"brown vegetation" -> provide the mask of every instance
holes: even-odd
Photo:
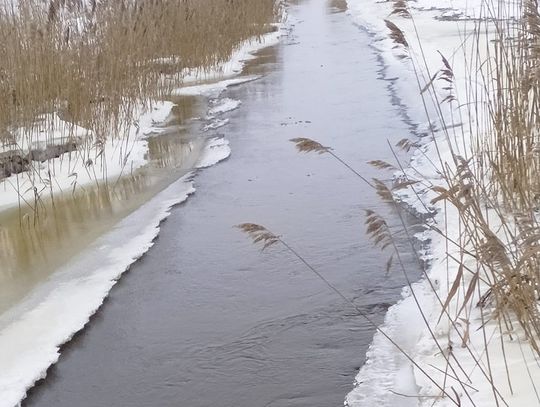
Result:
[[[134,119],[131,115],[135,104],[161,98],[180,83],[187,69],[209,69],[228,59],[235,48],[242,41],[272,29],[276,8],[274,0],[151,0],[52,0],[45,2],[30,0],[11,0],[11,4],[0,8],[0,131],[0,139],[6,140],[12,128],[24,126],[30,138],[36,116],[57,111],[62,118],[92,131],[100,138],[109,137],[124,124]]]

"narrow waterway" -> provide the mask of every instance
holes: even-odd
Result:
[[[261,223],[281,236],[348,297],[381,323],[386,308],[397,300],[405,280],[397,270],[386,273],[388,255],[375,249],[364,233],[364,209],[375,209],[397,225],[397,217],[358,179],[328,155],[306,155],[297,153],[288,139],[307,136],[334,148],[335,152],[368,178],[382,175],[365,163],[374,159],[392,159],[387,140],[394,143],[410,133],[380,73],[382,67],[370,45],[371,38],[352,23],[344,10],[345,1],[307,0],[290,7],[290,33],[279,46],[263,50],[258,59],[246,67],[246,74],[263,74],[263,78],[228,89],[223,96],[243,101],[240,108],[228,114],[231,123],[219,130],[230,141],[232,152],[230,159],[197,175],[197,193],[183,205],[176,207],[163,225],[155,246],[125,274],[87,327],[62,349],[60,361],[48,371],[47,377],[32,390],[24,406],[87,407],[137,406],[184,407],[340,406],[350,388],[375,330],[283,247],[275,246],[263,253],[233,226],[245,222]],[[403,257],[413,276],[418,267],[411,257]]]

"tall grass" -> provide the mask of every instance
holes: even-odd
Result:
[[[464,57],[465,66],[460,66],[461,76],[457,77],[451,63],[442,55],[441,68],[435,71],[427,63],[420,37],[420,49],[410,50],[404,34],[395,24],[388,25],[391,37],[397,45],[406,49],[414,66],[429,122],[440,124],[440,130],[430,129],[435,157],[434,166],[441,178],[436,184],[419,176],[417,180],[431,190],[432,204],[444,209],[443,225],[437,225],[437,232],[446,242],[447,285],[444,290],[433,290],[439,297],[440,316],[436,323],[449,325],[448,348],[452,354],[451,337],[457,338],[470,356],[476,357],[485,370],[484,377],[493,391],[493,405],[508,405],[500,390],[504,379],[508,383],[508,393],[513,393],[509,364],[505,354],[508,344],[519,337],[525,337],[536,358],[540,357],[540,231],[538,219],[540,141],[539,136],[540,115],[538,93],[540,82],[540,16],[537,2],[533,0],[507,2],[484,0],[482,4],[482,13],[471,26],[470,32],[461,32],[462,45],[459,51]],[[496,351],[504,361],[507,378],[494,377],[491,361],[494,347],[491,341],[494,330],[499,332],[500,345]],[[475,327],[483,336],[482,354],[469,348],[473,315],[478,315],[481,323]],[[411,18],[406,2],[394,1],[394,14]],[[449,223],[455,223],[455,229],[447,229]],[[446,369],[452,369],[453,362],[449,360]],[[532,389],[537,390],[531,377]]]
[[[92,131],[100,139],[111,137],[133,119],[132,115],[135,105],[161,98],[179,85],[187,69],[209,69],[228,59],[237,45],[244,40],[267,32],[275,17],[276,5],[274,0],[149,0],[51,0],[46,2],[31,0],[6,0],[0,11],[0,137],[3,142],[13,141],[13,128],[25,128],[25,137],[31,138],[36,117],[46,113],[57,112],[64,119]]]
[[[471,277],[456,276],[467,289],[455,318],[462,318],[468,307],[480,306],[487,320],[497,320],[508,332],[514,332],[516,322],[523,331],[535,353],[540,357],[540,314],[538,306],[540,295],[540,229],[537,216],[540,187],[540,148],[539,140],[540,119],[539,82],[540,18],[537,1],[524,0],[517,2],[484,2],[484,19],[477,23],[471,41],[470,54],[465,57],[471,64],[469,81],[466,85],[470,93],[462,96],[456,95],[452,108],[463,110],[462,105],[471,106],[458,118],[468,123],[457,134],[447,131],[458,123],[445,116],[438,117],[444,126],[452,157],[439,157],[445,185],[433,189],[437,196],[433,202],[442,201],[454,208],[459,217],[462,233],[458,259],[452,260],[464,264],[474,264],[474,268],[467,270]],[[447,72],[449,82],[455,81],[451,66],[446,62],[441,72]],[[456,151],[459,144],[463,145],[462,154]],[[444,101],[434,100],[441,106]],[[466,141],[460,144],[458,137]],[[480,296],[472,295],[478,291]]]
[[[107,213],[107,198],[112,202],[126,191],[126,185],[140,185],[143,174],[133,174],[127,163],[132,143],[130,130],[141,112],[151,109],[153,102],[171,98],[172,90],[182,85],[186,77],[216,69],[246,40],[258,41],[262,35],[275,30],[274,24],[279,17],[280,2],[273,0],[0,0],[0,142],[0,178],[2,189],[15,189],[19,195],[18,221],[4,220],[0,228],[0,273],[23,274],[41,261],[65,240],[77,234],[68,229],[99,222],[92,205]],[[186,165],[187,144],[168,135],[165,140],[148,140],[148,157],[155,167],[176,167]],[[108,181],[106,147],[114,143],[111,149],[119,150],[127,179]],[[94,185],[79,186],[77,170],[86,173],[95,181]],[[65,175],[68,167],[72,186],[57,182],[55,175],[60,168]],[[176,100],[182,121],[191,102]],[[53,145],[52,155],[60,160],[48,161],[40,151]],[[59,212],[79,215],[90,210],[88,216],[58,216]],[[55,197],[52,190],[65,192]]]

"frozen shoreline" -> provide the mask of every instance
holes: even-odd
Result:
[[[22,301],[0,316],[0,407],[12,407],[19,404],[36,381],[45,377],[48,368],[58,360],[62,346],[86,325],[102,304],[111,289],[125,271],[151,247],[160,229],[160,224],[170,213],[172,207],[185,201],[195,190],[192,179],[196,169],[210,167],[227,158],[231,152],[228,141],[222,138],[210,137],[207,142],[193,172],[176,181],[120,222],[28,294]],[[194,72],[186,78],[177,94],[183,94],[182,89],[205,89],[215,102],[208,112],[208,120],[220,120],[220,115],[239,107],[241,102],[228,99],[218,99],[220,94],[229,86],[255,79],[251,77],[231,79],[241,72],[245,62],[254,58],[255,52],[278,43],[281,33],[277,30],[252,41],[247,41],[239,46],[229,62],[210,72],[202,73]],[[174,105],[169,102],[158,102],[150,112],[141,112],[141,118],[130,130],[130,148],[129,161],[119,159],[123,142],[111,142],[110,148],[111,154],[107,155],[106,176],[110,178],[120,176],[125,168],[133,170],[146,165],[147,135],[159,137],[159,124],[166,121]],[[70,190],[74,171],[85,173],[86,161],[81,159],[74,163],[45,163],[43,172],[52,166],[58,168],[57,176],[59,180],[55,188]],[[5,209],[16,205],[19,199],[17,194],[8,192],[15,185],[10,178],[5,179],[0,206]],[[88,173],[88,177],[77,176],[79,186],[95,182],[95,178]],[[54,117],[54,131],[65,123]],[[77,129],[84,138],[84,129]],[[18,148],[25,144],[18,142]],[[28,142],[26,149],[31,147]]]
[[[422,368],[437,383],[443,384],[451,397],[459,397],[462,406],[490,407],[496,405],[493,387],[497,387],[499,403],[514,407],[540,405],[535,384],[540,382],[540,363],[521,334],[516,332],[513,341],[500,331],[499,325],[493,321],[485,322],[479,309],[470,309],[468,321],[463,321],[470,335],[470,350],[460,346],[461,340],[444,317],[440,323],[441,301],[446,301],[459,266],[447,256],[459,257],[459,250],[450,246],[444,237],[428,230],[416,237],[429,243],[428,250],[421,255],[429,264],[426,277],[403,290],[403,299],[389,310],[381,327],[391,337],[415,360],[416,367],[378,332],[367,353],[367,359],[357,376],[354,389],[347,395],[346,404],[352,407],[389,406],[446,406],[457,405],[447,397],[441,397],[441,391],[417,367]],[[469,18],[480,15],[484,4],[482,0],[437,2],[430,0],[408,3],[413,20],[392,13],[393,2],[348,0],[349,13],[358,25],[373,35],[375,51],[381,55],[386,79],[391,78],[393,91],[405,106],[407,115],[417,128],[421,146],[413,155],[410,168],[405,171],[414,179],[420,174],[423,181],[427,180],[434,185],[440,184],[438,162],[452,162],[451,147],[466,158],[471,156],[471,140],[455,133],[452,141],[445,141],[433,106],[423,107],[420,91],[443,65],[441,54],[449,61],[455,76],[453,94],[466,100],[468,79],[466,60],[470,47],[465,40],[474,23]],[[427,209],[436,213],[431,224],[445,227],[449,237],[459,241],[460,231],[459,218],[454,208],[441,202],[432,206],[433,191],[417,189],[421,201],[409,189],[397,197],[422,214]],[[448,369],[446,359],[441,353],[450,350],[463,369],[458,373],[467,375],[468,395],[464,392],[461,384],[443,373]],[[391,20],[402,30],[410,47],[409,56],[391,40],[385,19]],[[449,123],[455,123],[458,112],[463,115],[462,127],[466,129],[471,117],[464,107],[457,109],[446,108],[442,113]],[[442,100],[450,94],[435,83],[437,96]],[[490,361],[486,360],[485,339],[481,328],[485,323]],[[409,57],[417,64],[418,80]],[[427,129],[434,127],[435,141]],[[501,351],[501,341],[505,343],[505,357]],[[488,378],[488,365],[493,379]],[[432,338],[431,329],[439,344]],[[507,369],[512,388],[508,384]],[[427,123],[428,114],[432,123]]]
[[[74,191],[93,183],[116,179],[124,174],[133,172],[147,164],[148,143],[146,138],[159,135],[162,130],[160,126],[166,123],[175,105],[170,101],[151,101],[149,109],[141,106],[137,109],[133,123],[129,128],[120,130],[125,136],[120,138],[110,135],[101,148],[96,147],[98,142],[93,132],[62,120],[56,113],[47,114],[37,119],[35,127],[31,129],[13,129],[13,141],[0,146],[0,153],[12,153],[25,158],[32,150],[49,145],[60,145],[76,142],[81,145],[96,146],[62,154],[58,157],[42,162],[32,161],[27,170],[0,180],[0,211],[14,207],[21,203],[33,203],[36,190],[48,197],[67,191]],[[176,95],[194,95],[189,89],[206,88],[215,99],[229,86],[243,82],[243,79],[231,79],[241,72],[245,63],[255,57],[254,53],[261,49],[277,44],[281,35],[279,25],[275,25],[276,30],[260,37],[248,40],[238,46],[228,62],[221,64],[210,70],[190,70],[185,72],[182,86],[172,93]],[[220,113],[225,113],[230,106],[225,107]]]

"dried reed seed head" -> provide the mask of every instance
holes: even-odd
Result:
[[[437,51],[441,57],[443,63],[445,68],[441,70],[441,75],[445,76],[446,78],[453,79],[454,77],[454,73],[452,68],[450,64],[444,55],[439,51]]]
[[[477,252],[478,258],[482,263],[490,265],[499,270],[508,270],[513,265],[507,254],[507,248],[495,234],[490,229],[483,228],[482,232],[485,236],[477,246]]]
[[[470,166],[471,161],[472,162],[473,158],[466,159],[459,155],[453,155],[457,163],[457,174],[458,182],[463,183],[463,182],[473,180],[474,178],[473,172]]]
[[[402,138],[395,146],[407,152],[414,148],[420,148],[421,146],[420,144],[409,139],[405,138]]]
[[[251,223],[244,223],[242,224],[236,226],[236,227],[247,233],[252,233],[267,230],[262,226],[257,224]]]
[[[392,191],[397,191],[405,189],[411,186],[416,185],[420,183],[420,181],[416,180],[398,180],[398,181],[394,183],[392,187]]]
[[[444,67],[437,72],[434,77],[441,81],[447,82],[449,85],[442,88],[442,90],[449,92],[448,95],[443,98],[440,103],[449,103],[453,102],[457,100],[453,93],[454,87],[454,78],[455,80],[453,69],[448,61],[440,51],[438,51],[441,57]],[[432,81],[426,86],[428,87],[433,82],[433,78]]]
[[[393,170],[394,172],[398,168],[393,165],[382,160],[373,160],[368,162],[368,164],[378,169],[389,170]]]
[[[391,15],[397,15],[406,18],[411,18],[410,12],[409,12],[407,4],[408,0],[393,0],[392,9]]]
[[[236,226],[238,228],[248,235],[252,240],[254,244],[262,242],[263,244],[262,249],[263,251],[276,243],[280,242],[280,238],[261,225],[256,224],[252,223],[244,223]]]
[[[406,40],[404,33],[392,22],[388,20],[384,20],[387,27],[390,31],[390,38],[397,44],[402,46],[406,48],[410,47],[409,46],[408,42]]]
[[[373,178],[373,184],[375,188],[376,192],[379,196],[384,202],[395,202],[394,197],[391,190],[386,185],[383,181],[379,180],[380,179]]]
[[[374,243],[375,246],[380,247],[382,251],[392,244],[392,236],[389,228],[386,222],[383,217],[371,210],[365,210],[366,218],[365,222],[366,228],[366,232],[370,238]]]
[[[294,138],[289,140],[294,143],[299,152],[309,153],[310,152],[315,152],[319,154],[323,154],[333,150],[329,147],[323,146],[323,145],[311,139],[307,138]]]
[[[452,202],[456,200],[456,195],[459,191],[459,187],[457,186],[453,186],[449,188],[448,189],[443,187],[438,186],[434,186],[430,189],[437,194],[437,196],[431,200],[431,204],[434,204],[440,201],[445,200]]]

